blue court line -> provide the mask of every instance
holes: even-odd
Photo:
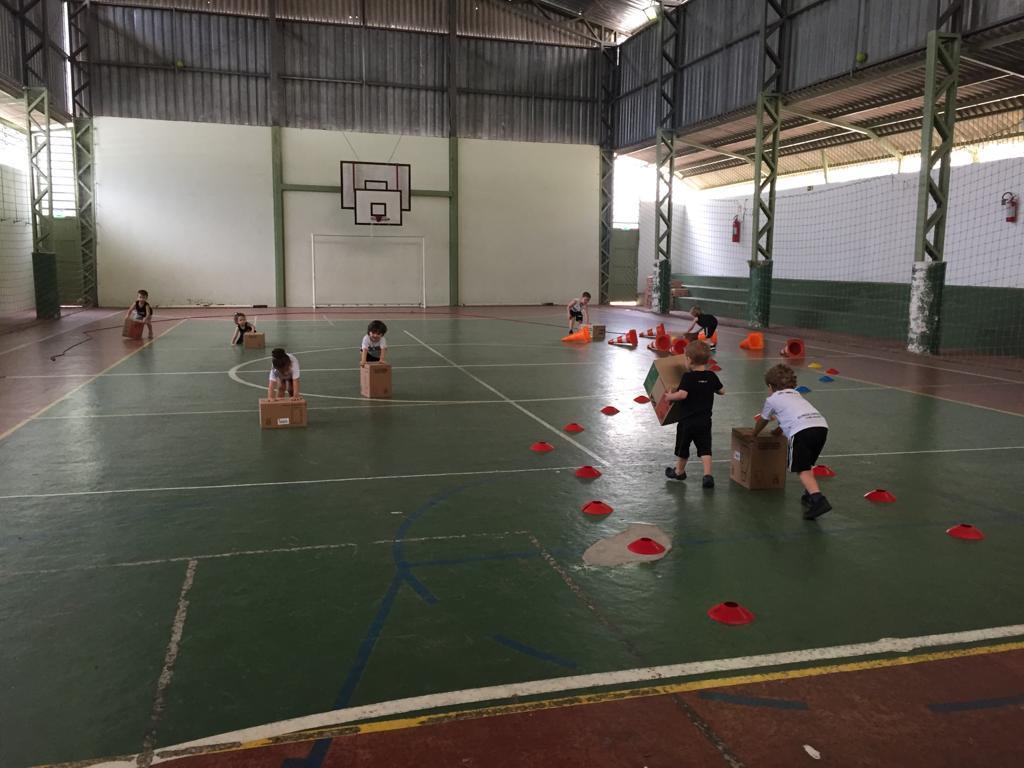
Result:
[[[493,635],[492,639],[505,646],[528,656],[552,663],[565,668],[574,669],[578,667],[578,663],[553,654],[551,654],[502,635]]]
[[[368,664],[370,657],[393,607],[402,584],[407,584],[426,602],[431,605],[436,603],[437,599],[410,571],[411,564],[404,557],[404,539],[412,525],[428,511],[453,496],[471,487],[485,483],[490,480],[478,480],[461,485],[430,498],[407,517],[397,530],[392,545],[392,554],[396,570],[361,643],[356,655],[333,705],[333,709],[342,709],[349,706]],[[320,768],[328,752],[332,738],[317,739],[305,758],[288,758],[282,762],[282,768]]]
[[[715,691],[702,691],[697,695],[702,699],[756,707],[761,707],[790,710],[809,710],[808,705],[804,701],[756,697],[729,694]]]
[[[928,709],[936,713],[949,713],[999,708],[1009,706],[1024,705],[1024,694],[1018,694],[1013,696],[985,699],[963,702],[953,702],[933,704],[928,704]]]

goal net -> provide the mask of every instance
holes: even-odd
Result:
[[[312,234],[311,239],[312,283],[313,307],[378,306],[426,306],[425,281],[425,239],[421,236],[375,235],[342,235]]]

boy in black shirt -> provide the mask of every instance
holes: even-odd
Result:
[[[689,369],[682,377],[679,388],[665,397],[670,400],[683,401],[681,417],[677,424],[675,454],[677,458],[676,466],[665,468],[666,478],[683,481],[686,477],[685,467],[689,456],[689,448],[691,441],[695,446],[697,455],[701,458],[704,472],[702,486],[706,488],[714,488],[714,479],[712,475],[711,440],[712,413],[714,396],[726,394],[722,383],[714,372],[707,370],[707,365],[711,357],[711,351],[708,345],[700,340],[688,344],[685,352]]]
[[[704,333],[705,339],[709,346],[712,352],[716,350],[716,334],[718,323],[717,317],[702,311],[699,305],[695,305],[689,310],[694,319],[686,333],[692,333],[694,327],[698,327]]]

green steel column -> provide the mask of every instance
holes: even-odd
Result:
[[[680,36],[679,32],[681,8],[671,12],[662,5],[658,17],[660,44],[660,56],[657,135],[656,144],[655,258],[654,264],[655,272],[653,307],[658,313],[667,314],[671,307],[670,277],[671,273],[671,239],[673,211],[674,162],[675,152],[677,55]]]
[[[931,30],[928,36],[925,95],[916,233],[909,310],[908,351],[919,354],[934,354],[939,352],[941,339],[941,308],[945,273],[944,240],[948,206],[949,184],[955,124],[957,82],[959,73],[960,35]]]
[[[459,243],[459,157],[458,137],[452,136],[449,140],[449,189],[450,193],[449,202],[449,306],[456,306],[460,304],[459,290],[460,286],[459,261],[460,254]]]
[[[764,0],[764,12],[761,28],[761,60],[756,115],[756,129],[754,161],[754,193],[752,209],[752,249],[749,263],[750,291],[748,298],[748,325],[752,328],[767,328],[770,321],[773,239],[781,116],[787,9],[787,0]]]
[[[460,306],[459,194],[458,91],[458,0],[448,0],[447,11],[447,94],[449,153],[449,306]]]
[[[281,129],[279,126],[271,126],[272,181],[274,232],[275,275],[275,305],[281,307],[287,306],[286,290],[285,250],[283,203],[283,167]]]

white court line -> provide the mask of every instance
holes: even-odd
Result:
[[[1024,636],[1024,625],[1005,626],[905,638],[882,638],[875,641],[747,656],[636,668],[436,693],[329,711],[220,734],[164,748],[167,757],[155,756],[154,764],[179,758],[185,752],[222,745],[236,745],[312,730],[376,719],[486,702],[505,702],[528,696],[539,696],[579,691],[593,692],[597,689],[641,683],[658,682],[730,672],[760,670],[791,665],[811,665],[823,662],[895,654],[906,654],[925,649],[957,646]],[[93,768],[127,768],[135,762],[130,758],[97,763]]]
[[[15,571],[3,573],[3,577],[17,577],[47,575],[72,572],[101,570],[109,568],[134,568],[182,562],[222,559],[273,554],[287,554],[348,548],[357,549],[360,545],[352,541],[339,543],[232,551],[212,554],[179,556],[155,559],[106,563],[95,563],[56,568]],[[529,531],[518,530],[493,533],[484,532],[404,538],[403,543],[429,542],[478,538],[503,538],[510,535],[526,535]],[[395,538],[370,541],[369,545],[394,545]]]
[[[584,453],[602,464],[607,464],[607,461],[572,438],[564,432],[536,415],[516,402],[510,399],[494,387],[471,373],[462,366],[456,363],[405,329],[405,333],[453,367],[461,371],[466,375],[520,411]]]
[[[0,442],[28,423],[39,417],[86,386],[94,380],[152,344],[154,340],[150,339],[138,347],[89,379],[79,384],[57,399],[37,411],[17,424],[8,429],[0,435]],[[158,338],[162,338],[186,321],[180,320],[165,331]]]
[[[311,412],[343,410],[368,410],[404,407],[454,406],[507,404],[506,400],[426,401],[379,400],[366,402],[360,405],[320,406],[307,409]],[[116,418],[140,418],[218,415],[227,414],[258,414],[258,409],[224,409],[223,410],[156,412],[96,414],[90,413],[48,416],[39,416],[37,420],[70,420]],[[613,400],[628,393],[623,392],[544,398],[517,398],[512,402],[525,403],[557,402],[585,400]],[[879,385],[848,387],[832,387],[814,392],[879,391],[877,392],[901,391]],[[750,391],[728,392],[729,396],[764,395],[764,390]],[[365,400],[354,396],[346,399]],[[321,397],[341,397],[333,396],[310,395]]]
[[[94,333],[104,330],[114,330],[113,328],[109,329],[91,329],[87,327],[96,323],[102,322],[116,315],[122,314],[125,310],[117,310],[109,314],[96,319],[76,328],[58,332],[42,338],[24,343],[14,347],[0,351],[0,355],[4,355],[64,335],[75,333]]]
[[[399,475],[356,476],[302,480],[272,481],[247,483],[99,490],[3,495],[0,500],[54,498],[190,491],[200,491],[245,488],[278,487],[355,482],[373,482],[387,480],[419,479],[567,471],[578,469],[576,466],[546,467],[447,472]],[[824,454],[820,457],[824,459],[965,453],[993,451],[1024,450],[1024,445],[1014,446],[1002,446],[857,453]],[[657,466],[659,459],[641,462],[617,462],[613,464],[603,461],[598,462],[595,466],[613,469],[620,469]],[[728,463],[730,458],[715,459],[715,463]]]
[[[332,327],[336,327],[334,322],[329,318],[327,316],[324,312],[321,316],[322,316],[324,320],[328,322]]]
[[[890,358],[864,353],[855,353],[811,342],[805,342],[805,348],[823,350],[845,356],[850,358],[855,357],[876,360],[891,364],[895,364],[936,370],[989,379],[1021,385],[1024,385],[1024,380],[1014,379],[935,365],[927,363],[920,363],[907,361],[896,358]],[[783,340],[787,337],[774,334],[764,334],[768,337],[778,341]]]
[[[167,648],[152,707],[149,728],[145,736],[142,750],[137,758],[136,765],[140,768],[148,768],[152,763],[154,749],[156,742],[157,729],[165,706],[165,693],[172,679],[174,666],[178,653],[189,604],[188,595],[193,583],[197,564],[197,560],[189,560],[186,568],[186,572],[179,596],[170,639]]]

